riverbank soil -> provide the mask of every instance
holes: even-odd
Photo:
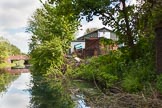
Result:
[[[111,90],[107,93],[106,94],[100,91],[99,88],[95,87],[96,86],[91,83],[89,83],[85,81],[79,80],[74,80],[72,84],[71,92],[76,95],[81,95],[81,93],[84,97],[84,100],[87,106],[91,108],[162,108],[162,100],[159,98],[150,98],[143,96],[145,95],[124,93],[122,91],[116,90],[118,92],[111,92]]]
[[[94,96],[90,95],[92,96],[87,96],[86,100],[89,106],[91,106],[91,108],[162,108],[162,100],[158,99],[154,99],[148,98],[147,99],[144,97],[137,95],[133,94],[121,93],[117,93],[119,94],[105,95]]]

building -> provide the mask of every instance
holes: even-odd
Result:
[[[103,37],[109,39],[115,40],[115,41],[119,39],[117,38],[115,33],[112,31],[104,27],[99,29],[98,29],[90,33],[84,35],[76,39],[79,40],[83,40],[91,38],[98,38]]]
[[[71,53],[76,53],[76,55],[82,58],[101,55],[107,54],[110,50],[115,50],[117,49],[117,45],[115,44],[104,45],[102,42],[102,40],[113,41],[117,41],[118,39],[114,32],[113,32],[110,30],[104,27],[99,29],[98,29],[90,33],[84,35],[78,38],[77,39],[77,40],[71,42]]]

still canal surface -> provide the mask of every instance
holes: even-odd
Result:
[[[16,79],[9,84],[6,90],[0,93],[0,108],[30,108],[30,101],[32,96],[30,92],[30,91],[32,87],[31,81],[32,77],[29,71],[25,70],[25,73],[21,73],[21,72],[22,71],[18,70],[20,72],[15,72],[15,69],[14,71],[15,73],[19,75]],[[76,103],[77,103],[77,104],[76,108],[91,108],[86,106],[83,98],[79,98],[81,99],[78,99]],[[14,70],[10,71],[10,72],[14,72],[12,71]]]
[[[21,73],[20,75],[15,81],[11,82],[11,83],[7,89],[6,91],[1,93],[0,102],[0,108],[27,108],[30,104],[29,105],[30,101],[30,97],[31,97],[29,90],[30,88],[29,84],[30,86],[30,81],[31,77],[30,73]]]

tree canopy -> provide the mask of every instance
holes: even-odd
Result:
[[[44,3],[42,3],[42,8],[36,10],[29,22],[28,32],[32,32],[32,36],[30,46],[30,51],[32,68],[31,69],[33,77],[33,89],[34,89],[32,93],[36,95],[33,102],[36,106],[39,101],[37,97],[44,102],[42,98],[45,95],[41,96],[34,91],[39,91],[43,92],[43,88],[50,88],[45,92],[52,94],[45,96],[48,100],[49,97],[59,99],[59,103],[62,103],[62,97],[54,96],[53,90],[58,92],[58,94],[63,94],[57,91],[61,91],[64,89],[59,85],[64,85],[66,75],[62,71],[64,67],[70,67],[71,73],[67,73],[72,77],[77,78],[77,77],[81,78],[98,83],[103,87],[103,90],[108,88],[116,84],[121,87],[126,91],[135,92],[145,89],[148,85],[148,83],[153,82],[156,77],[154,70],[155,69],[154,64],[155,53],[154,49],[154,26],[161,21],[153,19],[158,19],[161,15],[159,6],[150,0],[138,0],[137,4],[129,4],[128,0],[48,0]],[[95,15],[102,21],[105,26],[110,26],[115,33],[119,36],[119,43],[123,43],[126,45],[118,50],[113,52],[113,51],[106,55],[93,58],[89,61],[79,67],[80,68],[72,69],[75,67],[67,65],[66,59],[66,54],[71,42],[74,38],[74,34],[78,28],[83,17],[86,17],[86,21],[92,21]],[[105,44],[109,44],[113,42],[110,40],[101,40]],[[46,106],[56,105],[55,101],[51,101],[51,103]],[[67,103],[63,103],[63,106],[67,104],[71,103],[71,101],[67,101]],[[38,107],[45,107],[43,102],[43,105],[38,105]],[[159,83],[158,87],[158,88],[162,88]],[[159,78],[159,82],[161,78]]]
[[[65,54],[66,54],[69,47],[70,41],[74,38],[73,33],[74,35],[76,28],[77,30],[78,20],[77,22],[76,17],[73,12],[72,10],[71,12],[71,8],[70,6],[67,8],[69,11],[66,10],[66,13],[64,13],[64,9],[61,9],[64,4],[67,4],[68,6],[68,2],[65,0],[61,1],[58,1],[61,3],[57,3],[56,1],[55,5],[49,4],[49,2],[45,2],[47,3],[43,4],[43,8],[37,9],[36,11],[30,20],[29,23],[28,31],[32,33],[33,34],[31,39],[32,41],[30,44],[30,49],[32,58],[34,58],[32,63],[33,63],[35,67],[40,66],[45,68],[41,68],[45,70],[40,70],[37,68],[36,70],[38,69],[38,72],[44,72],[50,68],[51,67],[56,68],[53,70],[59,71],[61,66],[63,63],[63,58]]]
[[[16,55],[21,54],[21,53],[20,49],[16,47],[16,46],[12,44],[6,39],[2,37],[0,37],[0,63],[3,63],[5,58],[12,55]]]
[[[144,1],[138,1],[137,4],[129,4],[129,0],[104,0],[100,1],[92,0],[91,1],[87,0],[48,0],[43,4],[43,8],[37,9],[29,23],[28,31],[32,33],[32,42],[30,43],[30,47],[31,55],[36,56],[32,58],[37,58],[39,62],[35,64],[40,64],[44,65],[44,59],[42,63],[40,59],[36,57],[55,56],[53,60],[58,59],[58,64],[60,60],[63,61],[63,56],[67,51],[70,42],[74,37],[73,35],[77,29],[80,22],[85,15],[87,21],[92,21],[94,16],[98,16],[99,19],[102,20],[103,24],[111,27],[115,33],[119,36],[119,43],[123,43],[126,45],[124,46],[128,51],[131,59],[135,59],[144,56],[142,52],[143,49],[142,42],[146,41],[152,44],[149,46],[153,46],[153,42],[150,40],[153,40],[154,36],[153,26],[155,23],[152,18],[156,18],[158,12],[154,11],[159,8],[157,5],[155,9],[150,9],[154,4],[154,2]],[[45,48],[48,46],[53,46],[57,47],[57,51],[49,48]],[[46,51],[41,52],[41,49],[49,49]],[[47,63],[51,63],[52,60],[49,57],[50,61],[47,60]],[[60,62],[59,68],[63,64]],[[50,49],[51,53],[48,53],[49,51]],[[140,54],[137,52],[141,52]],[[57,53],[57,57],[56,56]]]

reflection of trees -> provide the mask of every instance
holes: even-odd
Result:
[[[3,69],[0,69],[0,92],[5,91],[10,83],[18,77],[18,75],[14,75],[7,72]]]
[[[55,81],[57,80],[51,80],[53,79],[46,81],[48,80],[46,80],[41,77],[34,77],[32,83],[33,81],[33,86],[31,90],[32,97],[31,100],[31,106],[29,107],[34,108],[73,108],[74,106],[74,105],[72,101],[68,95],[68,94],[65,93],[62,86],[61,87],[61,82]]]

